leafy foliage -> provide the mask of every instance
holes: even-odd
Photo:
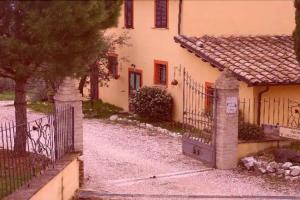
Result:
[[[155,87],[144,87],[139,90],[136,93],[131,100],[131,103],[134,108],[134,112],[138,114],[140,116],[144,118],[147,118],[152,121],[167,121],[171,120],[172,116],[173,106],[173,99],[171,95],[166,92],[168,91]]]
[[[22,78],[26,79],[34,75],[63,76],[76,74],[80,74],[84,68],[95,61],[99,54],[105,47],[104,39],[102,30],[111,27],[117,23],[121,1],[114,1],[101,0],[97,1],[77,1],[71,3],[67,1],[0,1],[0,75],[14,79]]]
[[[0,92],[7,91],[12,91],[14,88],[14,82],[11,80],[7,78],[0,78]]]
[[[241,140],[256,140],[263,139],[265,135],[263,130],[262,127],[258,126],[258,125],[246,122],[239,122],[238,133],[238,138]]]

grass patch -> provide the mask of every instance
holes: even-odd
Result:
[[[132,119],[137,120],[143,123],[147,123],[157,127],[160,127],[168,130],[172,132],[177,132],[182,134],[184,132],[183,128],[183,124],[179,122],[171,121],[152,121],[146,118],[138,117],[129,116],[128,118]]]
[[[108,118],[112,115],[117,113],[123,110],[123,109],[114,105],[107,103],[105,103],[101,100],[94,101],[90,100],[91,101],[84,101],[83,104],[83,109],[84,117],[89,118]]]
[[[41,102],[37,101],[35,102],[31,102],[28,104],[28,108],[29,108],[34,111],[44,113],[50,113],[52,112],[54,107],[53,103],[45,102]]]
[[[0,93],[0,101],[14,100],[14,98],[15,96],[13,91],[3,91],[1,92]]]

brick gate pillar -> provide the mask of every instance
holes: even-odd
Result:
[[[238,112],[239,108],[238,104],[239,88],[239,83],[235,77],[233,76],[231,72],[225,69],[217,80],[215,85],[216,89],[217,96],[216,105],[216,141],[215,140],[216,148],[216,167],[219,169],[231,169],[237,167],[237,156],[238,134]]]
[[[73,107],[74,109],[74,150],[77,152],[83,152],[83,123],[82,102],[82,97],[78,89],[76,88],[75,81],[69,77],[67,77],[59,87],[58,91],[57,92],[54,97],[55,104],[55,108],[57,108],[64,105],[69,105]]]

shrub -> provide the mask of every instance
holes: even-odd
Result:
[[[263,139],[265,135],[264,134],[263,128],[255,124],[250,123],[246,122],[241,122],[240,120],[238,129],[238,138],[241,140],[256,140]]]
[[[10,91],[14,90],[14,81],[10,80],[12,79],[4,78],[0,78],[0,92],[6,91]]]
[[[173,99],[171,95],[167,93],[167,91],[159,88],[157,87],[144,87],[139,90],[136,93],[131,99],[131,105],[133,106],[134,112],[140,116],[141,117],[146,118],[152,121],[170,121],[172,118],[173,103]]]

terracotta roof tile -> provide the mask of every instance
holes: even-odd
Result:
[[[174,40],[189,51],[195,54],[203,60],[209,62],[220,70],[223,70],[225,67],[230,69],[239,79],[251,85],[268,85],[291,84],[300,84],[300,68],[294,52],[294,42],[292,36],[241,36],[237,37],[233,36],[227,37],[212,37],[208,36],[198,37],[188,37],[180,35],[173,38]]]

